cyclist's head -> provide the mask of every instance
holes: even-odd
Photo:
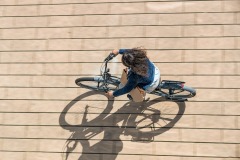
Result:
[[[142,48],[138,47],[140,48],[135,48],[127,50],[122,56],[122,61],[123,65],[132,69],[135,73],[140,75],[143,76],[147,77],[148,66],[147,61],[148,58],[147,57],[146,50]]]

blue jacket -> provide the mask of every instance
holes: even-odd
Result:
[[[152,62],[148,59],[147,58],[148,68],[148,73],[147,71],[148,76],[146,77],[139,75],[135,73],[130,69],[127,76],[128,80],[126,85],[124,87],[113,92],[113,96],[115,97],[128,93],[133,89],[138,86],[139,87],[145,90],[147,86],[153,82],[154,78],[155,67]],[[124,52],[128,49],[120,49],[119,52],[119,54],[124,54]]]

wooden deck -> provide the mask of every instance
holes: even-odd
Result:
[[[124,160],[128,159],[135,160],[236,160],[240,159],[240,41],[240,0],[194,0],[190,1],[172,0],[74,0],[0,0],[0,134],[0,160]],[[114,101],[110,101],[102,94],[77,87],[74,82],[77,77],[99,75],[99,69],[103,60],[113,49],[138,47],[143,46],[147,49],[149,58],[159,67],[162,79],[166,79],[186,81],[186,85],[196,88],[197,95],[188,101],[179,103],[166,101],[160,97],[151,96],[151,101],[144,103],[137,103],[129,102],[125,96],[117,97]],[[123,67],[119,56],[110,63],[111,73],[120,76]]]

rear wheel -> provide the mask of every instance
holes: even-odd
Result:
[[[184,85],[184,82],[172,81],[165,81],[164,83],[160,84],[159,88],[157,88],[156,92],[155,90],[155,94],[159,95],[171,100],[187,100],[187,98],[190,98],[195,96],[196,94],[196,90],[190,87]]]
[[[192,88],[187,86],[185,86],[181,89],[169,89],[169,93],[167,98],[174,100],[182,100],[180,99],[184,100],[188,98],[194,97],[196,95],[196,91]]]
[[[92,77],[82,77],[75,80],[75,83],[79,86],[83,88],[94,90],[101,91],[111,90],[115,90],[118,89],[118,86],[120,82],[118,77],[113,77],[113,76],[108,79],[106,83],[104,83],[104,81],[102,77],[103,76],[96,76]]]

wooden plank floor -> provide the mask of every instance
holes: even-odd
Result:
[[[240,62],[240,0],[152,0],[35,0],[1,0],[0,5],[0,131],[0,159],[9,160],[62,160],[123,160],[127,159],[141,160],[240,160]],[[110,101],[102,94],[77,87],[74,82],[76,78],[99,74],[101,64],[103,60],[113,49],[138,47],[143,46],[148,50],[148,56],[160,69],[162,79],[166,79],[186,81],[186,85],[196,88],[197,95],[188,101],[179,103],[166,101],[162,98],[150,95],[150,101],[145,103],[137,103],[129,102],[125,96],[118,97]],[[110,66],[112,75],[120,76],[122,68],[121,57],[119,56],[111,61]]]

